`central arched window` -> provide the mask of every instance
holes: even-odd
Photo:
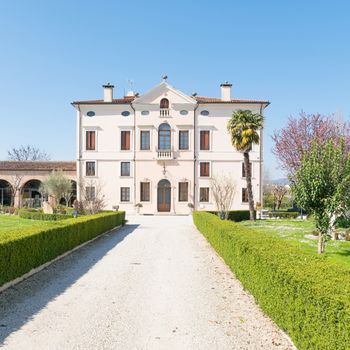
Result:
[[[162,98],[160,102],[160,108],[169,109],[169,100],[166,98]]]
[[[171,148],[171,130],[170,125],[166,123],[162,123],[159,127],[158,132],[158,149],[161,150],[170,150]]]

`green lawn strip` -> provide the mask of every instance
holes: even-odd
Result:
[[[267,234],[251,227],[247,224],[243,224],[220,220],[217,216],[203,212],[193,212],[194,223],[239,279],[243,285],[254,297],[265,313],[269,316],[284,330],[290,335],[299,350],[308,350],[312,349],[325,350],[350,349],[350,270],[326,256],[319,256],[307,249],[299,242],[287,239],[276,234]],[[280,225],[276,223],[271,226]],[[292,227],[298,225],[293,223]]]
[[[253,228],[261,233],[273,236],[277,236],[282,238],[297,246],[301,247],[311,253],[317,255],[317,236],[315,240],[310,237],[315,229],[314,221],[302,220],[260,220],[255,222],[245,221],[239,223],[243,226]],[[345,267],[350,269],[350,241],[328,241],[326,247],[326,251],[325,258],[341,264]]]

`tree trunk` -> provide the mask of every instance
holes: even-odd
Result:
[[[319,230],[318,241],[318,254],[323,254],[325,250],[325,243],[324,236]]]
[[[249,207],[250,215],[250,220],[255,220],[254,209],[254,202],[252,186],[251,171],[249,156],[249,152],[245,152],[243,153],[244,159],[244,166],[246,178]]]
[[[330,214],[329,221],[329,228],[328,233],[332,238],[332,240],[338,240],[338,235],[335,229],[336,219],[337,219],[337,215],[333,214]]]

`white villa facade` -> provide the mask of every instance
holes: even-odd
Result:
[[[113,98],[113,85],[104,85],[104,100],[75,101],[71,104],[77,109],[77,181],[83,183],[86,191],[92,196],[99,190],[103,192],[108,209],[118,206],[129,213],[137,210],[142,214],[170,213],[175,214],[189,214],[192,208],[199,210],[216,210],[211,189],[211,177],[216,176],[227,175],[233,178],[236,188],[232,209],[239,210],[248,209],[246,186],[243,170],[243,155],[235,150],[231,144],[227,128],[227,122],[235,110],[248,109],[256,113],[262,113],[269,103],[268,101],[232,99],[231,94],[231,84],[221,84],[221,98],[191,96],[187,95],[163,81],[142,96],[130,92],[122,98]],[[251,157],[254,197],[256,202],[262,202],[263,140],[261,131],[261,143],[253,147]],[[78,188],[78,198],[82,195]]]

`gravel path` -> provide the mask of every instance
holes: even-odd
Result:
[[[104,236],[52,265],[46,269],[0,295],[0,343],[4,349],[30,349],[47,350],[84,349],[111,349],[115,350],[143,349],[178,350],[273,349],[279,350],[295,349],[289,340],[259,309],[252,298],[242,288],[240,284],[198,231],[194,228],[190,217],[154,216],[140,216],[131,218],[128,224],[120,230]]]

